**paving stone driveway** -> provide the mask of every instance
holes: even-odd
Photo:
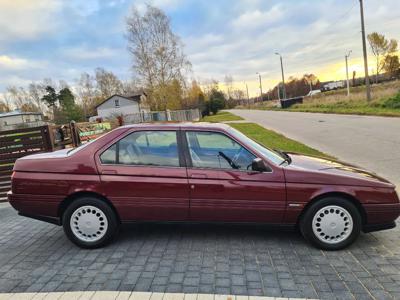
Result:
[[[264,228],[227,226],[185,225],[137,225],[125,227],[115,242],[106,248],[93,250],[81,250],[67,240],[60,227],[17,216],[15,211],[6,204],[1,204],[0,209],[0,292],[103,291],[138,291],[256,295],[336,299],[400,299],[400,229],[371,234],[363,234],[355,244],[345,251],[327,252],[316,250],[305,243],[299,234],[271,231]]]

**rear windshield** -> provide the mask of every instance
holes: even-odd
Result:
[[[74,154],[83,149],[92,143],[97,140],[97,138],[95,139],[90,141],[77,147],[72,149],[67,152],[68,157],[69,156]]]

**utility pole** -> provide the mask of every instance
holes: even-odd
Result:
[[[260,96],[261,102],[263,101],[263,97],[262,84],[261,74],[259,72],[255,73],[259,75],[259,82],[260,92]]]
[[[247,98],[248,107],[250,107],[250,101],[249,94],[248,85],[249,84],[245,83],[246,86]]]
[[[283,62],[282,55],[280,53],[276,52],[275,54],[279,56],[280,56],[281,72],[282,77],[283,93],[283,99],[286,99],[286,90],[284,76]]]
[[[350,87],[349,80],[348,63],[348,57],[349,59],[351,52],[352,54],[352,50],[350,50],[347,55],[345,55],[346,71],[347,87],[347,95],[349,98],[350,94]]]
[[[371,99],[371,93],[369,77],[368,72],[368,61],[367,56],[366,39],[365,32],[364,15],[363,0],[359,0],[360,4],[361,25],[362,39],[363,50],[364,62],[365,76],[366,92],[367,100],[370,101]]]

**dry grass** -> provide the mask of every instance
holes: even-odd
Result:
[[[372,102],[366,101],[365,86],[351,88],[351,94],[349,98],[347,95],[347,89],[342,89],[323,93],[310,97],[304,97],[304,104],[297,104],[285,110],[294,111],[330,113],[353,114],[375,115],[390,116],[395,116],[400,117],[400,107],[391,107],[387,105],[388,98],[389,99],[400,95],[400,80],[392,81],[393,82],[372,85]],[[274,101],[258,103],[251,107],[255,109],[280,110],[277,106],[278,102]]]
[[[303,104],[308,105],[318,105],[322,103],[326,104],[331,103],[336,103],[341,101],[358,102],[358,101],[367,102],[366,98],[366,94],[365,87],[363,86],[361,87],[355,87],[351,89],[350,97],[347,97],[347,90],[343,89],[327,92],[316,95],[312,97],[305,97]],[[398,80],[393,82],[378,84],[374,84],[371,86],[372,96],[372,102],[377,101],[388,98],[393,96],[400,91],[400,81]]]

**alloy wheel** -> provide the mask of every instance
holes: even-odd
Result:
[[[108,223],[107,218],[104,212],[100,209],[94,206],[88,205],[86,206],[82,206],[76,209],[73,213],[70,219],[70,227],[73,233],[79,240],[87,242],[94,242],[98,241],[103,238],[107,231],[108,227]]]
[[[341,242],[347,239],[351,234],[353,230],[353,220],[350,214],[347,210],[342,207],[334,205],[330,205],[324,207],[317,212],[314,216],[312,223],[312,229],[315,236],[321,241],[325,243],[332,244],[336,244]]]

